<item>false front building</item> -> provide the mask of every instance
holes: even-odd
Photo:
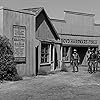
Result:
[[[94,19],[94,14],[80,13],[79,12],[65,11],[64,12],[65,15],[64,20],[50,19],[43,8],[42,7],[38,8],[31,8],[20,10],[15,10],[3,7],[1,7],[0,10],[0,35],[3,35],[7,37],[10,41],[13,46],[15,61],[17,64],[17,69],[18,73],[22,76],[26,75],[29,76],[36,75],[41,71],[49,73],[50,71],[61,70],[62,62],[63,60],[66,64],[70,65],[70,58],[73,51],[73,49],[77,49],[77,51],[79,54],[80,58],[80,62],[83,66],[87,64],[87,58],[86,56],[88,48],[100,49],[100,26],[99,24],[95,24]]]
[[[55,19],[51,19],[52,22],[57,31],[58,35],[59,33],[61,44],[62,44],[61,49],[61,61],[63,61],[70,65],[70,60],[72,52],[73,54],[73,49],[76,49],[80,57],[80,63],[83,65],[87,65],[87,56],[86,56],[88,48],[94,48],[96,50],[100,48],[100,26],[99,24],[95,24],[94,19],[95,14],[94,16],[94,14],[90,14],[77,12],[68,11],[64,11],[64,20]]]

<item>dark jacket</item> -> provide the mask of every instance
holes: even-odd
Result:
[[[87,59],[93,61],[97,61],[98,57],[97,54],[93,53],[89,55],[91,56]]]

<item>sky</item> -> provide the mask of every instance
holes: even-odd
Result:
[[[44,7],[44,8],[46,12],[50,18],[60,19],[64,19],[64,10],[69,11],[73,11],[86,13],[95,14],[94,20],[95,18],[95,23],[96,23],[100,24],[100,0],[0,0],[0,6],[4,6],[5,7],[17,9],[28,8],[40,7]]]

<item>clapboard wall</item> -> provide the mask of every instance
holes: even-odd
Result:
[[[2,20],[3,20],[3,23],[1,23],[2,21],[0,22],[0,24],[4,24],[2,25],[3,27],[3,35],[7,36],[10,40],[12,44],[13,40],[13,25],[25,26],[26,28],[26,50],[25,48],[26,56],[26,64],[18,64],[17,67],[18,72],[21,76],[26,75],[30,75],[28,76],[35,74],[35,57],[32,55],[35,55],[35,49],[34,44],[35,46],[34,42],[35,44],[34,40],[35,42],[35,36],[33,35],[35,35],[34,31],[35,33],[34,28],[34,16],[33,14],[22,11],[15,10],[11,10],[6,8],[2,8],[1,10],[2,14],[0,14],[0,17],[3,16]],[[1,25],[0,28],[1,30]]]
[[[65,17],[64,18],[65,22],[66,20],[66,25],[64,27],[64,32],[63,33],[67,32],[65,33],[67,34],[71,34],[80,35],[84,35],[88,36],[89,34],[89,36],[94,35],[92,36],[96,35],[94,33],[94,14],[81,13],[79,12],[65,11],[64,14]]]

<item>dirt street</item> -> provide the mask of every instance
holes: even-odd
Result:
[[[73,71],[65,72],[59,72],[55,74],[52,74],[44,76],[28,77],[24,77],[24,80],[16,82],[5,82],[0,85],[0,100],[100,100],[100,72],[98,72],[95,74],[89,74],[86,67],[79,67],[80,71],[76,73],[71,72]]]

